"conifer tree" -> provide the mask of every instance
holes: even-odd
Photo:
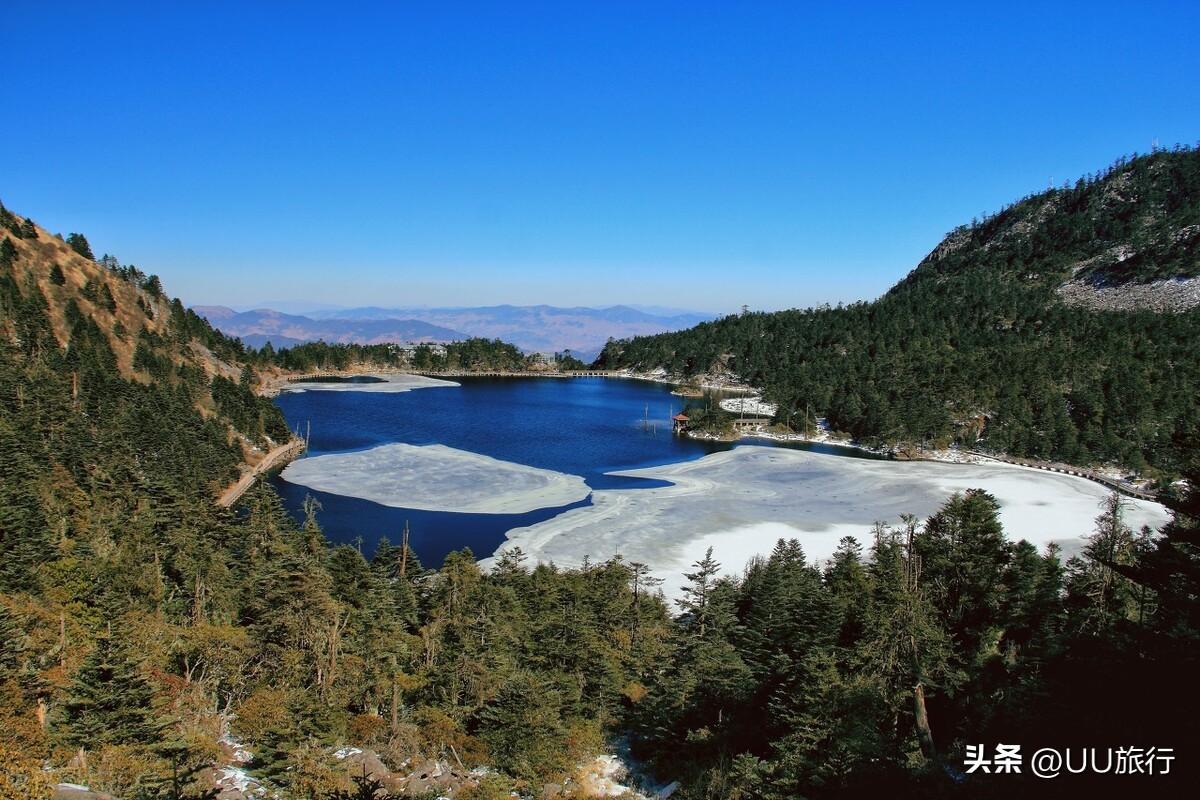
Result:
[[[960,661],[973,659],[996,623],[1003,592],[1002,576],[1009,550],[998,517],[999,506],[994,497],[980,490],[971,490],[952,496],[927,522],[923,529],[914,539],[915,556],[920,559],[921,571],[926,594],[938,609],[957,645]]]
[[[873,582],[877,595],[861,655],[868,674],[877,680],[884,698],[908,723],[900,732],[912,731],[926,761],[938,758],[926,702],[932,689],[954,687],[958,677],[950,667],[950,641],[924,588],[921,561],[914,544],[916,520],[908,517],[902,536],[889,531],[878,537],[873,550]],[[897,741],[896,746],[903,747],[903,741]]]
[[[66,237],[66,242],[69,247],[81,256],[89,260],[96,260],[86,237],[80,233],[71,233]]]
[[[867,572],[862,556],[862,546],[856,538],[848,536],[841,539],[825,570],[823,579],[833,598],[840,619],[838,641],[843,648],[852,646],[861,638],[865,625],[866,605],[869,594],[869,584]]]
[[[127,647],[115,641],[112,635],[106,634],[96,639],[94,648],[73,677],[64,706],[64,721],[68,732],[66,741],[75,746],[86,749],[94,749],[106,744],[147,744],[155,741],[161,726],[154,717],[153,691]]]
[[[115,313],[117,309],[117,304],[109,286],[107,281],[102,283],[99,295],[99,305],[110,313]]]
[[[694,564],[695,571],[683,574],[688,583],[682,587],[683,597],[675,601],[681,612],[681,620],[685,627],[693,631],[695,636],[702,639],[706,634],[711,615],[710,609],[711,595],[721,566],[713,557],[713,548],[709,546],[703,559]]]
[[[497,768],[533,785],[551,778],[566,769],[569,763],[565,739],[567,731],[561,720],[559,693],[529,673],[523,672],[514,675],[501,689],[496,697],[480,713],[481,737],[486,744]]]
[[[18,622],[6,606],[0,603],[0,682],[16,678],[24,665],[26,654],[26,636]]]
[[[1113,491],[1102,503],[1102,512],[1096,519],[1095,533],[1090,537],[1082,555],[1071,559],[1068,565],[1068,601],[1080,612],[1076,616],[1081,634],[1102,635],[1118,622],[1136,617],[1137,597],[1134,584],[1116,567],[1129,568],[1136,562],[1134,534],[1124,521],[1125,504],[1120,495]]]

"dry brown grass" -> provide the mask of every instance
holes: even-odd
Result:
[[[153,297],[140,287],[77,253],[62,240],[39,226],[37,239],[20,239],[0,230],[0,238],[7,236],[16,248],[18,256],[11,269],[17,285],[24,288],[32,278],[47,300],[52,330],[61,345],[68,341],[66,308],[73,299],[85,315],[90,315],[107,338],[123,377],[145,383],[150,380],[149,376],[133,369],[133,358],[140,330],[147,330],[165,337],[169,324],[171,308],[168,300]],[[175,364],[202,368],[210,377],[218,375],[235,380],[240,376],[241,366],[221,359],[195,340],[172,353]],[[103,304],[85,298],[82,290],[89,281],[99,290],[102,285],[107,285],[117,308],[111,312]],[[240,444],[245,462],[252,466],[266,454],[255,450],[230,428],[229,440]],[[210,395],[204,394],[196,403],[196,410],[208,419],[218,413]],[[57,263],[66,279],[60,287],[51,278],[51,271]],[[148,316],[138,300],[153,312]]]

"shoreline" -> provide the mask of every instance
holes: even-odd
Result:
[[[238,480],[226,487],[216,501],[217,505],[223,508],[228,508],[235,504],[254,484],[257,480],[281,465],[287,465],[307,449],[307,442],[301,438],[295,438],[268,451],[263,458],[253,465],[242,461],[242,466],[250,467]]]
[[[821,427],[822,433],[814,436],[761,429],[747,431],[739,430],[728,436],[688,431],[684,435],[700,440],[734,442],[757,439],[790,443],[821,444],[857,450],[902,462],[929,462],[978,465],[999,463],[1079,477],[1092,481],[1129,497],[1157,502],[1157,493],[1146,488],[1151,482],[1144,479],[1140,484],[1127,481],[1122,476],[1130,472],[1113,465],[1089,467],[1059,462],[1043,462],[1036,459],[1025,459],[1003,454],[990,454],[953,446],[940,449],[910,448],[899,446],[888,448],[868,445],[848,439],[840,439],[830,433],[827,428]]]
[[[560,483],[577,481],[577,494],[591,493],[590,505],[563,511],[539,522],[506,524],[490,555],[479,560],[486,566],[511,546],[520,546],[536,558],[566,565],[585,552],[597,558],[616,553],[658,566],[659,575],[674,582],[707,545],[715,545],[729,567],[740,570],[745,559],[768,552],[778,538],[801,537],[810,556],[826,557],[842,536],[851,535],[863,542],[875,519],[893,520],[900,511],[930,514],[951,492],[977,486],[1002,491],[1007,531],[1016,538],[1081,540],[1093,515],[1093,501],[1078,502],[1079,497],[1101,498],[1097,477],[1067,469],[1021,464],[963,449],[910,451],[898,459],[894,451],[839,438],[822,419],[812,436],[769,428],[765,419],[761,425],[724,437],[690,431],[689,438],[723,440],[731,450],[653,467],[615,470],[607,474],[665,480],[670,486],[587,490],[576,476],[556,475]],[[444,447],[404,447],[402,443],[353,454],[324,456],[330,466],[340,458],[361,462],[356,469],[336,469],[344,485],[318,485],[310,480],[293,481],[303,486],[380,504],[443,513],[454,511],[442,501],[451,494],[474,499],[470,513],[521,513],[564,504],[562,496],[550,501],[536,479],[512,492],[499,492],[510,476],[494,460],[472,458],[470,465]],[[410,372],[366,371],[342,373],[392,375],[393,390],[445,384]],[[312,384],[315,390],[357,390],[382,384]],[[625,375],[612,376],[668,384],[666,377]],[[405,460],[380,459],[392,450],[404,450]],[[827,446],[815,449],[768,446],[790,444]],[[853,458],[855,451],[885,458]],[[566,377],[543,373],[519,377]],[[724,470],[746,464],[747,472]]]
[[[1087,466],[1019,458],[1005,454],[990,454],[955,447],[932,449],[899,445],[890,448],[868,445],[835,436],[822,419],[818,419],[819,433],[813,436],[770,430],[771,422],[764,418],[762,425],[750,430],[736,430],[731,436],[687,430],[684,435],[702,441],[738,442],[757,439],[787,443],[823,444],[852,449],[900,461],[926,461],[963,464],[1003,463],[1080,477],[1096,482],[1129,497],[1153,501],[1158,494],[1147,489],[1150,481],[1130,482],[1123,477],[1131,472],[1114,465]],[[684,380],[663,371],[641,372],[630,370],[594,370],[572,371],[544,370],[504,373],[487,370],[472,371],[468,370],[424,371],[402,368],[371,368],[367,365],[354,365],[342,370],[324,370],[317,372],[276,373],[261,381],[258,394],[273,398],[304,377],[314,376],[346,378],[372,376],[383,378],[406,375],[441,380],[452,377],[495,376],[526,378],[551,378],[602,377],[643,381],[679,387],[696,387],[702,391],[717,391],[761,396],[762,390],[742,383],[706,375],[697,382]],[[342,390],[372,391],[364,385]],[[673,396],[688,397],[697,395],[672,391]],[[330,390],[328,386],[314,387],[308,388]]]
[[[739,382],[707,379],[698,384],[667,375],[656,373],[641,373],[628,370],[587,370],[571,371],[549,370],[508,371],[486,370],[419,370],[410,368],[374,367],[367,365],[353,365],[344,369],[319,369],[314,371],[290,372],[275,370],[260,375],[260,381],[256,391],[261,396],[273,398],[293,383],[300,383],[307,377],[346,378],[373,376],[385,379],[389,376],[410,375],[434,378],[473,377],[559,378],[600,377],[635,380],[678,386],[697,386],[703,390],[752,394],[760,391]]]

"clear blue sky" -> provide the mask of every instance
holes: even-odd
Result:
[[[938,4],[555,2],[542,4],[181,2],[14,3],[5,9],[0,54],[6,79],[0,200],[53,230],[85,232],[96,249],[161,274],[169,291],[192,303],[251,304],[265,299],[347,304],[656,303],[710,310],[787,307],[874,297],[909,270],[952,227],[1032,191],[1102,168],[1121,154],[1200,139],[1200,3]]]

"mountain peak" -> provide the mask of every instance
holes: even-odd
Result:
[[[1041,283],[1068,304],[1097,309],[1144,309],[1178,311],[1200,305],[1200,291],[1192,280],[1200,276],[1200,151],[1188,147],[1119,160],[1103,172],[1081,178],[1075,184],[1033,194],[990,216],[953,230],[892,292],[925,279],[945,280],[977,270],[988,270],[1025,283]]]

